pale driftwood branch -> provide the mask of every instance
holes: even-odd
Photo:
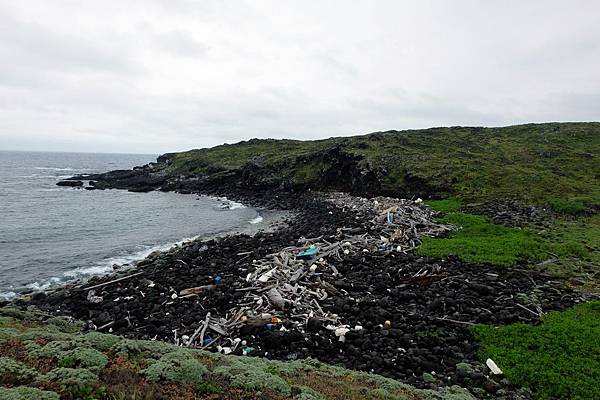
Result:
[[[101,287],[126,280],[139,275],[143,274],[145,272],[137,272],[139,273],[132,274],[125,277],[120,278],[106,282],[89,287],[83,289],[88,290],[95,289]]]

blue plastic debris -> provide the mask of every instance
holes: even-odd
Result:
[[[298,260],[299,259],[310,259],[316,255],[320,248],[317,246],[313,246],[301,252],[297,255]]]
[[[387,214],[387,223],[389,224],[393,224],[393,214],[388,211]]]
[[[214,279],[215,283],[217,284],[221,282],[223,278],[221,277],[223,276],[217,275]]]

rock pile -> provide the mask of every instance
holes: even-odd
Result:
[[[469,329],[473,323],[503,324],[538,321],[542,312],[568,307],[579,299],[545,275],[522,270],[481,265],[468,265],[453,259],[434,259],[419,257],[412,250],[425,235],[443,235],[453,227],[435,223],[435,212],[414,201],[379,198],[368,200],[337,194],[297,198],[298,212],[287,228],[254,236],[238,235],[205,242],[190,242],[164,253],[153,254],[134,269],[111,277],[98,278],[83,285],[67,288],[46,297],[38,296],[32,302],[56,313],[68,313],[89,323],[89,328],[145,339],[158,339],[235,354],[284,359],[313,357],[322,361],[397,378],[422,387],[441,386],[459,383],[501,399],[511,386],[483,373],[488,368],[477,360],[477,348]],[[471,368],[458,368],[460,363],[467,363]]]
[[[551,221],[551,213],[547,210],[540,207],[523,205],[521,202],[514,200],[509,200],[505,201],[492,201],[480,203],[467,204],[462,210],[469,213],[485,215],[491,218],[492,223],[510,226],[523,226],[529,224],[543,225]]]

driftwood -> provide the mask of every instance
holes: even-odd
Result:
[[[203,294],[214,291],[216,289],[216,285],[205,285],[203,286],[193,287],[181,290],[179,293],[180,296],[186,296]]]
[[[96,289],[96,288],[103,287],[108,285],[126,280],[142,274],[145,272],[139,272],[133,274],[106,282],[89,287],[83,289],[87,290]]]
[[[335,264],[346,257],[362,253],[370,253],[374,256],[383,256],[391,251],[406,252],[418,246],[422,236],[438,236],[455,228],[450,225],[438,224],[435,219],[436,212],[415,201],[389,198],[364,199],[343,194],[336,193],[326,195],[326,200],[345,210],[358,211],[371,220],[373,227],[370,232],[377,231],[377,235],[362,232],[355,228],[339,228],[335,237],[298,238],[296,246],[290,246],[251,262],[245,280],[247,286],[234,289],[243,294],[242,298],[227,311],[224,318],[210,318],[210,313],[188,341],[189,346],[200,335],[200,347],[205,348],[214,344],[223,349],[224,342],[237,343],[235,336],[239,328],[246,325],[268,329],[282,329],[282,322],[287,321],[286,328],[304,331],[310,318],[325,321],[339,333],[341,341],[347,329],[337,315],[328,312],[319,304],[333,294],[346,293],[343,289],[339,290],[320,277],[326,275],[338,278],[341,274]],[[428,267],[406,278],[412,283],[426,283],[441,276],[440,268]],[[215,289],[216,285],[207,285],[180,290],[179,296],[204,295]],[[204,345],[204,335],[208,328],[217,333],[219,337]],[[241,257],[236,264],[251,256],[253,252],[245,251],[236,254]],[[466,324],[473,324],[444,318],[444,321]],[[310,252],[305,253],[306,249],[318,249]]]

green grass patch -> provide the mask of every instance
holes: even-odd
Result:
[[[553,211],[563,214],[576,215],[580,215],[585,214],[589,210],[587,202],[582,199],[575,198],[565,199],[557,198],[553,198],[549,200],[549,204]]]
[[[426,201],[426,205],[436,210],[444,213],[455,212],[459,211],[463,206],[463,200],[456,198],[448,198],[450,199],[434,200],[430,200]]]
[[[535,326],[523,324],[516,324],[500,328],[480,325],[473,328],[477,338],[481,343],[480,355],[482,360],[492,358],[513,383],[530,388],[538,400],[555,399],[600,399],[600,300],[579,305],[567,311],[550,313],[545,316],[541,325]]]
[[[452,212],[441,218],[440,222],[453,224],[461,228],[446,238],[424,238],[422,244],[418,250],[419,254],[426,256],[441,257],[455,256],[466,262],[479,263],[489,263],[507,266],[513,265],[522,260],[535,261],[543,260],[547,254],[541,241],[528,231],[490,223],[488,217],[457,212]]]

